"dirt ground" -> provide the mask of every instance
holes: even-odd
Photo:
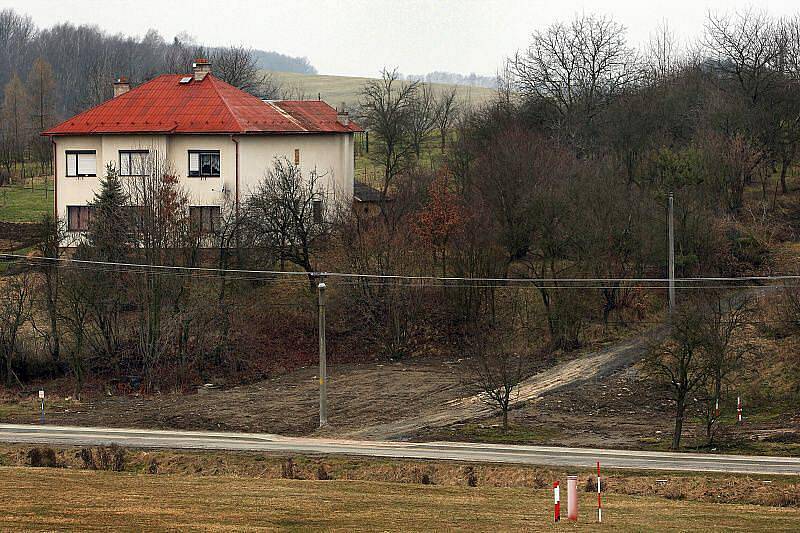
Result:
[[[48,398],[46,417],[48,423],[64,425],[186,429],[213,429],[273,433],[288,435],[308,435],[317,429],[319,400],[316,368],[305,368],[268,380],[249,385],[226,389],[200,389],[195,395],[159,394],[147,396],[94,394],[79,402],[63,396]],[[439,405],[469,394],[461,381],[460,361],[450,358],[411,359],[408,363],[376,363],[329,366],[329,433],[343,432],[413,416],[422,406]],[[38,400],[32,394],[23,399],[7,398],[4,403],[0,398],[0,422],[35,423],[39,420]]]

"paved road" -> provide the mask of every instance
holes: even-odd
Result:
[[[182,431],[96,428],[0,424],[0,442],[35,443],[58,445],[107,445],[113,443],[126,447],[254,451],[313,454],[333,454],[380,457],[546,465],[592,468],[598,460],[606,468],[617,468],[764,474],[787,474],[800,475],[800,458],[751,456],[713,455],[678,453],[504,445],[445,442],[419,443],[341,440],[286,437],[267,434],[198,432]]]

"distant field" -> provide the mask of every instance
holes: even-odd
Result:
[[[273,72],[274,77],[286,88],[296,93],[293,98],[315,99],[319,95],[321,99],[335,106],[342,102],[349,106],[357,104],[361,89],[371,78],[322,75],[313,75],[279,72]],[[479,87],[474,87],[457,85],[433,84],[434,88],[438,90],[453,87],[457,87],[458,97],[469,104],[478,105],[492,98],[495,94],[495,90]]]
[[[595,522],[593,510],[594,493],[580,492],[580,522],[552,524],[552,490],[546,489],[436,486],[377,482],[255,479],[246,477],[158,475],[44,468],[0,467],[0,528],[7,531],[48,530],[103,530],[109,528],[135,531],[154,530],[241,530],[248,529],[426,531],[472,530],[477,531],[525,531],[559,529],[632,531],[667,530],[695,531],[744,530],[794,531],[800,519],[800,509],[677,501],[660,498],[617,495],[606,498],[602,526]]]

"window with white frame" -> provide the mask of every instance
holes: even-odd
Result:
[[[189,177],[220,177],[220,154],[218,150],[189,150]]]
[[[91,177],[96,176],[96,150],[68,150],[66,153],[66,175],[69,177]]]
[[[142,176],[146,174],[146,168],[149,151],[145,150],[119,150],[119,167],[121,176]]]

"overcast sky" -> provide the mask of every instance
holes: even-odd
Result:
[[[580,12],[608,14],[626,26],[632,44],[643,43],[660,22],[665,20],[680,37],[691,38],[700,34],[707,11],[724,11],[739,7],[756,6],[778,16],[800,12],[800,0],[762,0],[758,2],[731,0],[613,0],[598,1],[562,0],[549,1],[529,0],[259,0],[139,0],[133,1],[111,0],[0,0],[0,5],[31,15],[37,25],[46,27],[62,21],[95,24],[109,32],[142,35],[150,28],[155,28],[168,39],[184,31],[208,45],[240,44],[297,56],[307,56],[321,74],[375,76],[383,66],[398,67],[401,72],[419,74],[436,70],[494,75],[505,57],[527,44],[530,33],[555,21],[568,19]]]

